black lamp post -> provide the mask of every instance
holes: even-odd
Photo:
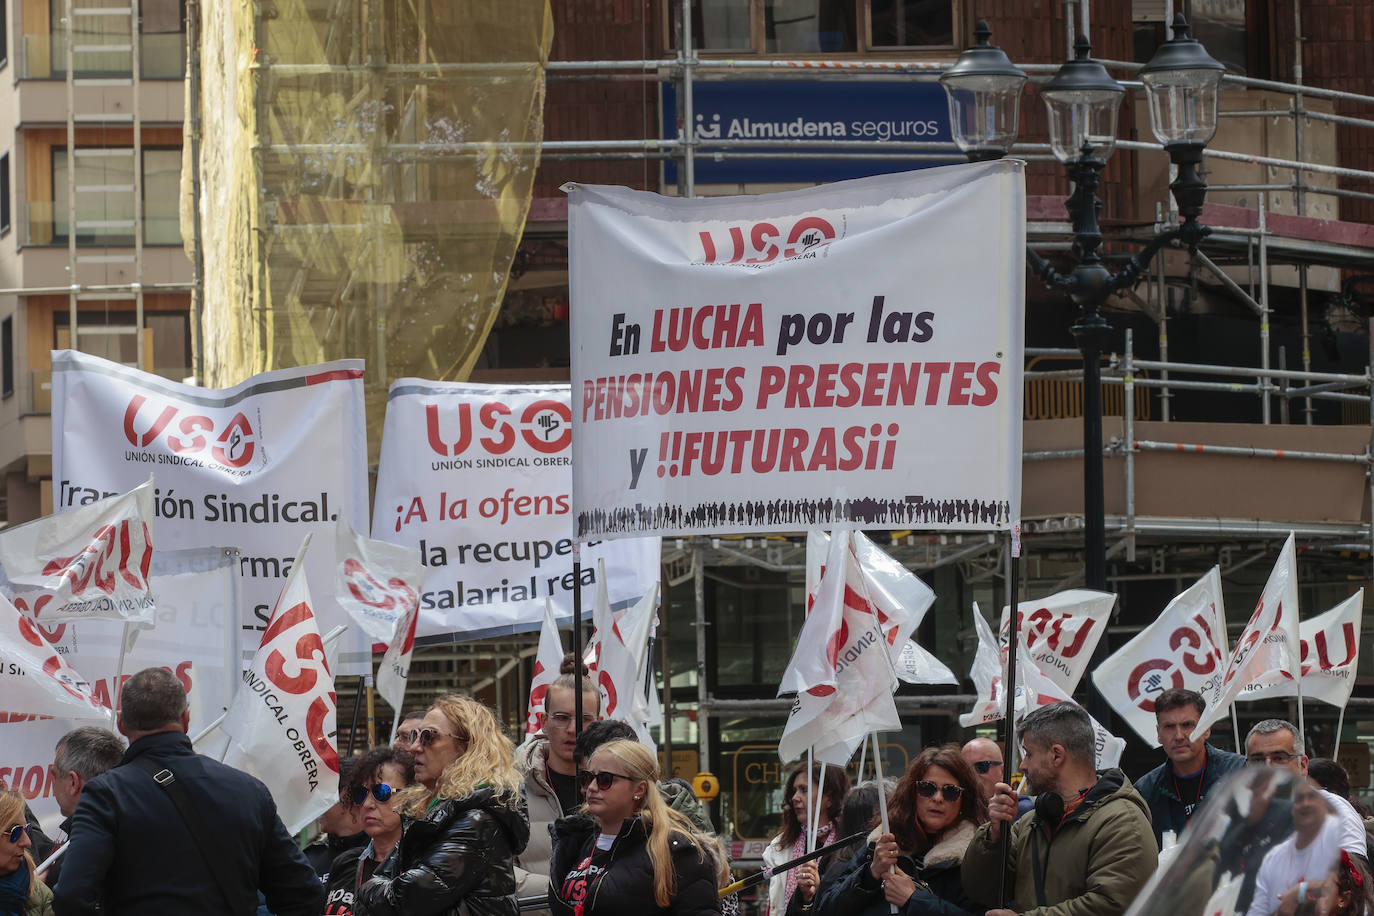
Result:
[[[1152,128],[1179,173],[1170,186],[1182,219],[1179,226],[1158,234],[1116,274],[1102,264],[1097,191],[1100,175],[1115,146],[1117,117],[1124,90],[1090,54],[1092,46],[1083,34],[1075,42],[1074,55],[1041,90],[1048,112],[1051,147],[1056,158],[1066,165],[1074,188],[1066,203],[1074,234],[1072,253],[1075,266],[1064,274],[1029,248],[1026,255],[1032,271],[1051,288],[1067,293],[1080,310],[1071,328],[1084,362],[1084,464],[1085,584],[1091,589],[1106,590],[1105,502],[1103,488],[1102,421],[1100,358],[1112,329],[1100,308],[1114,292],[1133,286],[1160,248],[1178,240],[1191,251],[1211,231],[1198,222],[1207,187],[1197,170],[1205,144],[1216,134],[1217,94],[1225,70],[1189,33],[1181,13],[1174,18],[1172,39],[1161,46],[1140,74],[1148,97]],[[948,94],[954,139],[971,161],[1002,157],[1015,139],[1021,86],[1026,76],[998,49],[989,45],[990,29],[981,20],[975,33],[976,41],[940,79]]]

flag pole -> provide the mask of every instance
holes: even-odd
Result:
[[[813,851],[816,847],[819,822],[822,806],[826,765],[825,761],[821,761],[817,785],[812,785],[808,794],[812,800],[813,810],[809,827],[809,839],[807,851]]]
[[[346,756],[353,756],[360,712],[365,686],[366,676],[359,675],[351,721]]]
[[[1018,612],[1020,561],[1019,532],[1013,530],[1009,539],[1008,612],[1009,622],[1005,710],[1003,721],[1005,752],[1011,765],[1005,776],[1016,770],[1017,762],[1015,730],[1016,662],[1018,654],[1019,623]],[[1010,845],[1011,823],[1002,825],[999,837],[999,848],[1002,865],[999,876],[998,902],[1002,907],[1008,903],[1007,872],[1011,852]]]
[[[122,684],[126,661],[126,656],[131,634],[131,623],[125,622],[122,626],[120,647],[115,678],[111,695],[112,710],[117,714],[120,706],[120,699],[122,695]]]
[[[373,675],[369,674],[365,676],[366,704],[366,732],[368,750],[376,746],[375,708],[374,695],[375,691]]]
[[[1343,703],[1340,710],[1336,732],[1334,738],[1332,758],[1334,760],[1338,759],[1339,748],[1343,731],[1343,723],[1347,704]]]
[[[583,718],[583,657],[582,632],[581,541],[576,540],[572,549],[574,587],[572,597],[573,608],[572,621],[572,651],[574,659],[574,735],[581,734]]]
[[[1235,738],[1236,752],[1243,755],[1245,752],[1239,726],[1235,703],[1233,701],[1230,706],[1230,714]]]
[[[875,777],[879,792],[879,806],[881,830],[884,836],[890,833],[887,802],[881,764],[881,752],[878,740],[878,733],[876,731],[869,733],[873,743],[873,758]],[[896,916],[899,910],[896,904],[890,904],[890,913]],[[895,869],[895,863],[888,873]]]
[[[812,781],[814,773],[813,752],[813,746],[808,745],[806,755],[806,772],[808,783],[806,818],[807,841],[806,852],[812,851],[814,838],[810,831],[813,818],[815,786]]]
[[[865,739],[861,744],[860,748],[861,754],[858,766],[857,777],[855,784],[863,782],[868,747],[868,743]]]

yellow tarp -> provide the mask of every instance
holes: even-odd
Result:
[[[204,0],[201,45],[204,384],[230,386],[259,371],[349,357],[366,358],[370,451],[375,462],[388,383],[403,375],[461,381],[471,371],[498,310],[526,217],[542,131],[544,76],[553,28],[548,0]]]

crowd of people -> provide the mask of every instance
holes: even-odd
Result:
[[[285,829],[262,782],[195,752],[187,733],[189,714],[182,684],[165,669],[142,670],[127,682],[118,714],[119,735],[87,725],[62,737],[50,773],[68,842],[65,854],[38,872],[53,847],[17,792],[0,790],[0,916],[231,914],[235,916],[483,916],[531,911],[568,916],[736,913],[730,861],[705,809],[682,780],[662,780],[655,754],[623,723],[600,719],[598,693],[588,685],[578,714],[571,657],[547,694],[543,732],[516,749],[487,707],[469,697],[447,696],[405,717],[390,744],[340,761],[339,799],[320,819],[321,836],[302,849]],[[785,777],[779,831],[766,850],[768,916],[1012,916],[1122,916],[1162,865],[1187,855],[1151,893],[1158,912],[1262,916],[1374,916],[1368,810],[1350,801],[1346,772],[1332,760],[1308,760],[1298,727],[1277,718],[1254,725],[1239,756],[1191,736],[1206,707],[1198,694],[1175,688],[1155,699],[1158,735],[1166,760],[1134,782],[1118,769],[1097,770],[1094,729],[1086,713],[1073,703],[1048,704],[1023,717],[1017,728],[1024,784],[1013,789],[1001,746],[987,738],[924,748],[896,779],[851,785],[845,769],[800,764]],[[1231,772],[1254,766],[1247,792],[1222,799],[1228,818],[1211,818],[1203,843],[1178,843]]]

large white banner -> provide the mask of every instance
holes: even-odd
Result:
[[[574,533],[571,512],[572,465],[570,388],[565,385],[498,386],[399,379],[390,388],[379,466],[371,537],[420,549],[428,573],[420,597],[419,638],[449,635],[461,639],[538,630],[544,621],[544,599],[550,599],[560,621],[572,615]],[[598,560],[604,560],[612,607],[629,605],[649,591],[659,578],[659,539],[644,539],[584,544],[581,561],[584,607],[589,609],[595,592]]]
[[[159,666],[169,668],[187,689],[193,736],[227,709],[240,678],[237,603],[239,581],[236,552],[213,548],[153,552],[149,583],[157,598],[154,628],[140,633],[125,661],[125,678],[145,668]],[[47,770],[57,741],[72,728],[97,722],[23,715],[0,715],[0,747],[6,748],[0,777],[22,792],[50,835],[61,820]],[[94,697],[107,707],[112,701],[122,623],[99,619],[39,626],[62,657],[90,680]],[[0,580],[0,592],[8,586]]]
[[[1021,162],[1007,160],[845,181],[802,191],[744,197],[680,199],[614,187],[570,185],[574,510],[582,537],[773,531],[825,528],[1011,529],[1019,517],[1024,283],[1024,183]]]
[[[256,634],[265,628],[304,534],[317,531],[324,535],[306,564],[325,630],[351,621],[334,600],[338,583],[332,528],[341,513],[356,530],[366,530],[368,488],[361,360],[348,360],[260,374],[231,389],[198,389],[71,350],[53,353],[53,496],[58,511],[130,489],[154,474],[158,543],[183,547],[241,546],[241,626]],[[371,658],[367,638],[354,626],[343,636],[342,673],[368,674]],[[250,633],[243,643],[253,646],[258,639]]]

